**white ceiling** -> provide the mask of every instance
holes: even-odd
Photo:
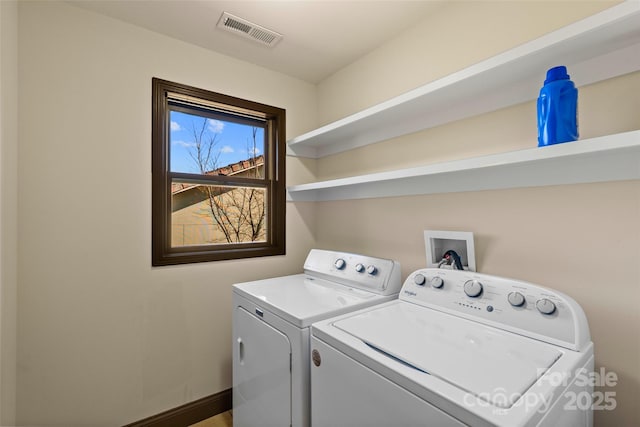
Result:
[[[74,0],[69,2],[73,5],[112,17],[214,51],[293,76],[312,83],[317,83],[415,24],[440,7],[447,0],[293,0],[285,1],[263,0],[95,0]],[[223,11],[227,12],[282,34],[284,38],[274,48],[269,48],[237,35],[226,32],[215,27]]]

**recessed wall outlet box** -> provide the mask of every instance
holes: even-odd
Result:
[[[448,231],[425,230],[424,234],[426,253],[427,268],[437,268],[439,264],[448,250],[453,250],[458,254],[461,260],[464,270],[476,271],[475,256],[474,240],[472,232]],[[452,265],[442,265],[441,268],[452,269]]]

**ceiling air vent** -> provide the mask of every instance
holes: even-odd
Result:
[[[282,38],[283,36],[278,33],[248,21],[225,12],[223,12],[217,25],[217,27],[252,40],[264,45],[271,47],[275,46]]]

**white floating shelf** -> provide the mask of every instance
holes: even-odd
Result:
[[[640,1],[630,0],[474,65],[394,98],[295,138],[288,142],[288,155],[318,158],[385,140],[536,99],[547,69],[559,65],[566,65],[573,81],[578,87],[640,70]]]
[[[293,201],[320,201],[387,197],[500,189],[640,179],[640,130],[544,147],[441,163],[392,171],[288,187],[288,200]]]

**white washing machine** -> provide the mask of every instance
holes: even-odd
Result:
[[[314,322],[358,309],[389,301],[396,298],[401,287],[400,265],[395,261],[354,254],[313,249],[304,263],[304,274],[293,275],[233,285],[233,422],[235,427],[267,427],[310,426],[309,353],[310,325]]]
[[[399,299],[380,305],[319,322],[312,326],[312,427],[463,426],[592,426],[592,398],[593,346],[584,312],[573,299],[558,292],[528,283],[465,271],[430,269],[422,269],[411,274],[404,283]]]

